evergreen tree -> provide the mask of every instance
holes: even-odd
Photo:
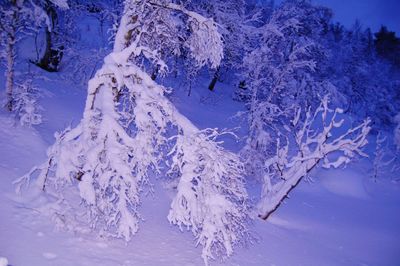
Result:
[[[396,38],[396,33],[392,31],[389,31],[386,26],[381,26],[380,30],[376,33],[374,34],[375,36],[375,44],[376,50],[378,55],[388,60],[394,64],[400,67],[400,40],[397,36]]]

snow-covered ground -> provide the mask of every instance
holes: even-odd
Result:
[[[75,124],[79,121],[85,97],[84,88],[72,87],[66,82],[57,81],[57,76],[51,76],[42,86],[51,93],[42,100],[45,122],[34,129],[19,127],[5,112],[0,114],[0,257],[8,258],[8,263],[13,266],[56,265],[203,265],[200,248],[195,248],[195,242],[190,232],[180,232],[177,227],[171,226],[166,219],[172,195],[155,179],[155,194],[145,196],[141,207],[142,221],[138,232],[129,243],[119,240],[102,238],[89,232],[57,230],[56,225],[41,213],[40,204],[44,199],[44,195],[29,193],[20,196],[15,194],[12,182],[31,168],[45,159],[45,151],[52,141],[52,134],[70,124]],[[292,192],[291,196],[267,222],[256,219],[252,226],[254,242],[246,247],[238,247],[234,255],[224,262],[213,261],[211,265],[400,265],[400,186],[384,176],[375,183],[370,177],[371,163],[367,158],[339,170],[319,170],[313,173],[313,181],[303,182]],[[183,88],[177,90],[171,97],[180,110],[201,128],[221,125],[231,128],[239,125],[240,121],[229,119],[243,106],[231,99],[229,86],[219,84],[215,93],[207,92],[205,80],[195,87],[189,98]],[[237,151],[240,145],[233,140],[227,140],[226,147]],[[255,183],[249,182],[249,191],[257,191]]]
[[[56,225],[40,208],[48,195],[26,190],[21,196],[16,194],[13,182],[37,164],[45,160],[47,147],[54,142],[53,133],[71,125],[76,125],[81,118],[86,95],[85,86],[74,84],[56,73],[48,74],[31,66],[36,84],[45,92],[42,100],[44,123],[33,128],[20,127],[5,111],[0,111],[0,266],[7,265],[18,266],[51,266],[136,265],[204,265],[200,247],[196,247],[191,232],[182,232],[175,226],[170,225],[167,218],[172,196],[159,180],[153,179],[154,193],[144,196],[140,212],[143,219],[138,232],[128,244],[122,240],[106,239],[80,228],[73,228],[69,231],[59,230]],[[290,195],[289,199],[266,222],[256,218],[251,225],[254,240],[247,246],[236,248],[233,256],[222,262],[217,258],[211,265],[375,265],[400,265],[400,184],[392,181],[397,178],[381,176],[376,182],[371,179],[372,163],[368,158],[349,164],[346,169],[318,170],[312,173],[312,180],[303,181]],[[209,78],[203,78],[195,84],[190,97],[182,81],[172,79],[165,82],[176,89],[169,97],[178,109],[200,128],[213,127],[239,128],[243,121],[231,118],[239,111],[243,109],[243,105],[232,100],[232,85],[218,83],[214,93],[207,90]],[[243,144],[228,136],[225,140],[225,147],[235,152],[239,151]],[[254,181],[248,181],[248,188],[252,197],[256,198],[259,187]],[[82,33],[92,41],[96,31],[90,28],[91,22],[83,28],[93,33]],[[240,138],[245,135],[245,126],[235,130]],[[27,58],[32,53],[26,49],[22,55]],[[92,49],[97,42],[87,44]],[[0,76],[0,85],[5,83]]]

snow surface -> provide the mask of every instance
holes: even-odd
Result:
[[[189,232],[181,232],[166,221],[172,195],[154,180],[155,193],[146,197],[140,210],[144,220],[141,224],[138,234],[127,244],[121,240],[105,239],[87,232],[72,232],[58,231],[53,223],[40,214],[40,208],[36,208],[44,199],[43,195],[28,194],[23,198],[14,193],[13,181],[45,158],[45,150],[51,141],[51,133],[72,121],[79,121],[79,112],[83,107],[84,93],[80,93],[81,88],[67,90],[60,85],[59,90],[52,90],[53,96],[45,105],[47,121],[36,129],[19,127],[2,112],[0,116],[0,255],[8,258],[10,265],[61,265],[203,265],[200,248],[195,248],[193,238]],[[371,161],[362,160],[343,170],[320,170],[314,173],[314,182],[303,182],[291,193],[291,197],[267,222],[255,220],[253,226],[255,242],[247,247],[237,248],[235,254],[225,262],[213,261],[212,265],[397,265],[400,260],[400,186],[383,179],[376,183],[371,180],[367,169],[371,169]],[[209,93],[204,82],[192,91],[192,96],[187,97],[184,90],[177,90],[173,96],[178,108],[200,127],[215,126],[219,123],[228,127],[234,126],[235,122],[229,119],[241,105],[229,99],[230,87],[219,84],[214,94]],[[229,149],[238,150],[238,144],[231,140],[226,143]],[[249,192],[256,196],[257,186],[249,182]],[[225,109],[221,107],[228,104],[229,108]]]
[[[136,266],[204,265],[201,255],[201,247],[196,247],[191,232],[182,232],[175,226],[171,226],[167,218],[173,194],[156,180],[151,180],[154,184],[154,194],[143,195],[143,203],[140,210],[143,220],[140,224],[139,232],[127,244],[123,240],[105,239],[91,232],[76,229],[68,232],[61,230],[45,216],[41,215],[41,206],[48,196],[37,192],[29,192],[23,196],[15,194],[12,182],[25,173],[33,166],[44,161],[46,149],[54,141],[53,134],[71,124],[76,125],[81,118],[86,95],[85,86],[73,85],[55,73],[49,74],[33,68],[39,86],[45,91],[47,96],[42,99],[44,123],[34,128],[23,128],[4,112],[0,110],[0,265],[33,266],[109,265]],[[255,219],[252,226],[254,241],[247,246],[236,248],[233,256],[224,262],[212,261],[211,265],[376,265],[400,265],[400,185],[383,176],[376,183],[371,179],[372,163],[369,159],[363,159],[343,169],[314,171],[310,182],[302,181],[300,185],[290,193],[290,197],[267,222]],[[193,86],[190,98],[182,81],[173,79],[163,81],[176,89],[170,98],[177,108],[199,128],[214,127],[236,128],[243,122],[230,118],[243,109],[243,105],[232,100],[232,85],[217,83],[214,93],[207,90],[210,77],[203,77]],[[239,151],[243,143],[237,143],[234,138],[226,136],[225,147],[235,152]],[[260,186],[250,179],[248,183],[249,194],[254,198],[258,196]],[[235,131],[241,138],[246,133],[244,127]],[[1,75],[0,84],[5,84]]]
[[[8,261],[7,258],[1,257],[0,258],[0,266],[7,266],[8,265]]]

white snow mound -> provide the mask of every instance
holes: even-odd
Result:
[[[342,170],[328,169],[330,170],[321,172],[321,182],[324,188],[330,192],[342,196],[351,197],[361,199],[367,199],[368,197],[363,181],[364,178],[362,174],[349,169],[340,169]]]
[[[0,266],[7,266],[8,264],[8,259],[4,257],[0,257]]]

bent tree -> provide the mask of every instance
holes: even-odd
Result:
[[[306,111],[304,121],[300,121],[301,113],[301,109],[298,109],[296,116],[291,122],[291,127],[293,130],[293,138],[277,138],[275,155],[268,159],[264,163],[265,171],[259,205],[259,217],[265,220],[277,209],[289,194],[299,183],[304,178],[316,167],[321,166],[324,168],[337,168],[350,162],[355,155],[368,156],[360,149],[368,143],[367,136],[370,130],[370,119],[365,120],[357,126],[351,127],[344,133],[336,137],[333,131],[343,126],[344,120],[337,117],[344,111],[338,108],[333,110],[328,107],[328,97],[324,97],[321,102],[320,106],[313,112],[310,110]],[[291,131],[281,135],[290,135]],[[289,126],[285,129],[291,130]]]
[[[342,109],[331,110],[328,106],[328,95],[337,95],[337,88],[319,75],[319,63],[323,61],[324,48],[317,42],[330,18],[330,14],[325,8],[315,7],[307,1],[284,1],[271,15],[267,22],[259,28],[259,41],[256,48],[247,55],[244,60],[245,73],[247,74],[249,87],[247,95],[249,134],[242,152],[242,157],[249,172],[261,179],[262,186],[258,210],[260,218],[267,219],[281,204],[288,195],[311,170],[321,165],[325,167],[336,167],[349,162],[355,155],[364,155],[360,149],[367,144],[366,138],[370,129],[370,121],[366,120],[356,127],[350,127],[345,134],[335,137],[344,122],[338,119]],[[293,120],[293,112],[297,116]]]
[[[125,1],[123,13],[116,37],[113,51],[104,60],[104,64],[89,82],[87,98],[82,120],[77,126],[56,134],[56,141],[47,151],[48,158],[42,165],[36,166],[26,175],[16,181],[21,185],[30,180],[37,174],[36,183],[37,187],[56,198],[56,208],[62,215],[64,223],[68,223],[67,219],[83,221],[104,235],[123,238],[127,241],[138,231],[140,193],[150,181],[150,173],[161,173],[161,159],[170,158],[168,175],[176,179],[177,189],[167,219],[173,224],[189,229],[203,249],[202,256],[206,264],[213,255],[231,256],[234,247],[246,233],[247,205],[247,196],[242,177],[242,166],[237,155],[223,149],[216,140],[219,133],[211,129],[200,130],[178,111],[165,95],[168,90],[155,82],[136,62],[145,60],[165,71],[167,66],[161,55],[171,47],[159,47],[155,40],[166,39],[165,45],[173,45],[180,41],[187,48],[198,67],[208,64],[217,68],[222,58],[222,40],[214,21],[166,0],[135,0]],[[78,207],[72,196],[78,194],[87,211],[83,215],[76,211]],[[188,35],[180,36],[176,34],[183,24]]]

